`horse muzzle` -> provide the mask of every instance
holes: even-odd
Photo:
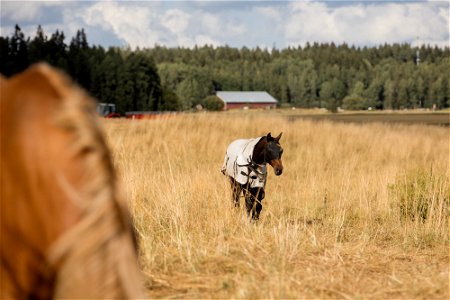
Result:
[[[276,176],[280,176],[282,174],[283,170],[283,166],[281,160],[273,160],[268,163],[274,168],[274,172]]]
[[[283,170],[283,168],[275,168],[274,171],[276,176],[278,176],[282,174]]]

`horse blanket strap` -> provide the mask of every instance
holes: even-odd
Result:
[[[245,184],[249,183],[251,188],[258,187],[265,187],[267,176],[267,168],[265,163],[260,165],[256,164],[252,159],[254,148],[262,137],[251,139],[241,139],[233,141],[228,147],[224,158],[224,162],[222,168],[222,172],[226,175],[230,176],[240,183]]]

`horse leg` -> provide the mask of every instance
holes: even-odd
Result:
[[[240,206],[240,195],[242,191],[242,186],[231,177],[230,177],[231,187],[233,191],[233,195],[232,195],[235,208]]]
[[[247,187],[245,190],[244,188],[244,195],[246,207],[247,213],[250,217],[250,213],[253,211],[254,203],[255,198],[253,196],[251,192]]]
[[[259,218],[260,213],[262,209],[262,200],[264,199],[265,195],[264,188],[251,188],[250,191],[251,194],[253,199],[253,202],[256,202],[255,205],[254,209],[252,211],[252,219],[254,220],[258,220]]]

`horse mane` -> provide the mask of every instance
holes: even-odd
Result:
[[[252,157],[254,162],[255,162],[258,164],[262,164],[264,161],[264,149],[267,143],[267,138],[266,136],[262,136],[254,148]]]
[[[82,90],[64,89],[61,93],[62,98],[66,99],[59,114],[55,116],[55,125],[63,129],[74,137],[71,151],[73,155],[82,157],[82,175],[85,179],[78,195],[64,179],[60,177],[61,183],[72,200],[77,203],[83,211],[83,215],[79,223],[53,244],[49,252],[49,261],[56,265],[62,260],[66,260],[59,272],[64,279],[55,292],[55,298],[62,298],[66,295],[73,296],[77,294],[86,298],[86,293],[82,292],[88,285],[93,294],[103,298],[122,297],[129,298],[138,296],[140,291],[139,284],[140,280],[138,272],[130,272],[128,264],[136,262],[136,254],[131,245],[137,246],[133,235],[129,234],[133,229],[121,192],[116,189],[117,184],[111,158],[106,144],[99,126],[93,101],[86,101],[87,96]],[[117,275],[104,277],[95,276],[92,281],[86,282],[86,277],[93,277],[101,265],[109,267],[108,273]],[[60,86],[59,81],[64,77],[52,77],[55,86]],[[80,281],[80,286],[73,284],[76,280]],[[91,259],[86,261],[86,257],[91,253]],[[79,238],[83,237],[81,244]]]
[[[5,166],[6,174],[1,176],[2,188],[10,185],[14,186],[14,175],[9,180],[7,175],[20,171],[31,178],[22,180],[23,189],[28,189],[34,200],[26,199],[25,195],[17,194],[21,201],[31,201],[44,203],[31,203],[30,210],[36,205],[38,210],[53,209],[54,215],[48,216],[47,225],[39,218],[36,223],[42,225],[43,239],[49,243],[44,246],[42,240],[37,242],[35,248],[42,253],[47,266],[39,277],[46,279],[50,290],[42,294],[57,298],[137,298],[142,296],[136,249],[131,220],[114,172],[113,164],[96,115],[95,102],[81,89],[71,82],[67,76],[45,64],[39,64],[4,83],[1,79],[2,97],[6,94],[8,99],[2,99],[0,114],[2,118],[2,145],[34,145],[32,151],[26,147],[20,147],[19,159],[13,160],[14,150],[1,151],[2,172]],[[2,198],[11,197],[18,191],[10,189],[2,193]],[[36,96],[39,92],[45,95],[36,100]],[[22,117],[18,117],[20,108],[24,110]],[[18,278],[22,282],[33,282],[31,280]],[[27,131],[34,132],[38,136],[30,136]],[[29,117],[28,123],[24,118],[24,113]],[[13,133],[5,134],[8,127]],[[40,209],[39,205],[48,206]]]

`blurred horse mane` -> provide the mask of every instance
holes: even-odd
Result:
[[[142,298],[141,280],[137,263],[136,242],[131,221],[123,198],[117,184],[110,154],[99,126],[95,110],[95,102],[81,89],[74,85],[68,77],[45,64],[38,64],[9,79],[1,79],[0,117],[1,165],[0,255],[0,298]]]

